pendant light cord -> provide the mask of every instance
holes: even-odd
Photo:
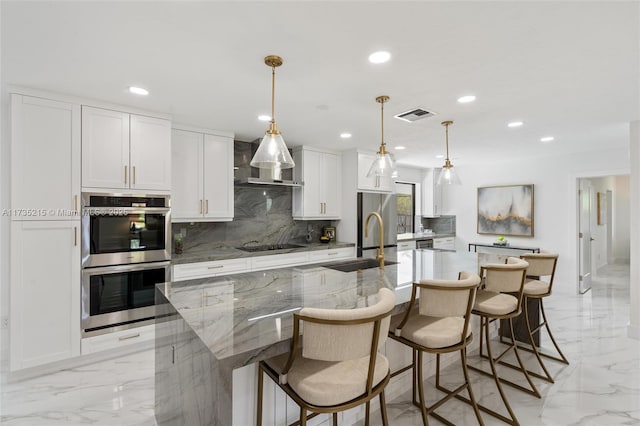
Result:
[[[381,144],[384,148],[385,145],[384,136],[384,101],[382,101],[381,104]]]
[[[272,109],[271,122],[273,124],[275,124],[275,66],[272,66],[272,100],[271,105]]]
[[[446,159],[449,160],[449,155],[448,138],[448,129],[449,125],[447,125],[445,126],[446,134]]]

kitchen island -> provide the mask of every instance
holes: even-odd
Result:
[[[387,259],[399,262],[381,269],[374,268],[353,272],[341,272],[330,268],[331,264],[302,266],[162,284],[156,286],[156,305],[169,309],[169,315],[157,319],[158,322],[168,322],[169,326],[159,327],[156,334],[155,411],[158,425],[238,425],[242,422],[233,417],[234,370],[289,351],[292,332],[292,315],[303,307],[351,309],[376,303],[376,293],[384,286],[395,291],[397,302],[396,311],[401,312],[410,299],[413,280],[436,278],[455,279],[460,270],[479,271],[479,262],[477,253],[424,250],[399,252],[396,259]],[[245,395],[246,411],[252,412],[255,400]]]

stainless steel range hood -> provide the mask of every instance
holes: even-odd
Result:
[[[297,182],[293,180],[293,169],[275,170],[261,169],[250,166],[250,162],[259,144],[260,140],[251,142],[234,141],[234,185],[271,185],[295,187],[299,187],[303,186],[303,182]]]

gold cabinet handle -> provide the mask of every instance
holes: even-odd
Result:
[[[124,184],[126,185],[128,182],[128,166],[126,165],[124,165]]]
[[[74,246],[77,246],[77,226],[74,226]]]
[[[336,252],[331,252],[333,253],[328,253],[328,256],[335,255],[339,254]]]
[[[219,269],[224,267],[224,265],[218,265],[216,266],[211,266],[207,268],[209,269]]]
[[[203,201],[204,200],[200,199],[200,208],[199,213],[202,214],[203,214]]]
[[[74,211],[77,212],[78,210],[77,201],[78,203],[78,195],[76,195],[78,194],[74,195]]]
[[[210,213],[209,212],[209,201],[207,198],[206,203],[205,215],[206,214]]]
[[[134,165],[132,168],[132,184],[135,185],[136,183],[136,168]]]

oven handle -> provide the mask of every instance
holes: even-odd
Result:
[[[152,269],[156,269],[164,267],[169,267],[171,263],[170,261],[162,261],[160,262],[154,262],[133,264],[110,266],[91,268],[85,268],[83,271],[83,275],[94,275],[111,272],[135,271]]]
[[[163,213],[165,214],[170,212],[170,208],[160,207],[147,207],[143,208],[139,207],[83,207],[83,215],[97,216],[98,215],[111,215],[115,216],[129,214],[140,214]]]

